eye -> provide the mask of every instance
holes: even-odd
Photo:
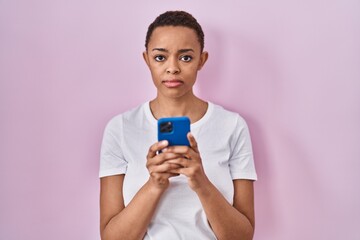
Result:
[[[185,62],[189,62],[193,59],[192,56],[186,55],[184,56],[183,56],[179,59]]]
[[[156,55],[154,59],[156,60],[154,61],[161,62],[165,60],[165,57],[162,55],[157,55],[157,57]]]

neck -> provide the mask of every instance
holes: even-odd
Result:
[[[191,123],[193,123],[197,121],[203,117],[207,110],[207,103],[204,101],[198,98],[194,95],[191,96],[186,98],[187,99],[167,98],[165,99],[157,96],[154,100],[150,101],[150,106],[153,116],[157,119],[164,117],[189,116]]]

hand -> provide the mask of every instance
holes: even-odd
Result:
[[[197,143],[194,137],[191,133],[188,133],[187,137],[190,143],[190,147],[186,146],[171,146],[164,149],[163,152],[168,153],[172,153],[180,155],[178,158],[171,160],[166,161],[169,163],[176,164],[181,166],[181,168],[175,168],[168,171],[174,174],[181,174],[185,175],[188,179],[188,183],[191,189],[195,191],[195,192],[202,187],[206,186],[209,182],[209,181],[204,171],[203,167],[202,162],[198,148]]]
[[[171,153],[163,153],[157,154],[157,152],[164,149],[168,144],[166,140],[154,144],[150,147],[147,156],[147,162],[146,166],[148,170],[150,175],[149,182],[152,186],[159,190],[164,191],[169,185],[169,178],[180,175],[177,173],[170,172],[178,168],[182,167],[175,163],[169,163],[169,161],[167,160],[179,158],[181,154]]]

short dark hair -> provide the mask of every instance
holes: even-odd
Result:
[[[203,51],[204,47],[204,34],[202,29],[200,25],[194,17],[190,14],[184,11],[168,11],[160,15],[149,25],[146,36],[145,45],[146,50],[148,49],[148,45],[152,34],[154,30],[158,27],[165,26],[180,26],[187,27],[194,30],[196,32],[201,48],[201,52]]]

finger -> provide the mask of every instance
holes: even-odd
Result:
[[[150,165],[158,165],[162,164],[167,161],[169,160],[178,158],[182,156],[182,155],[175,153],[161,153],[148,160],[147,164]]]
[[[167,173],[169,174],[169,178],[178,176],[181,174],[177,173]]]
[[[164,148],[168,145],[168,141],[164,140],[159,142],[158,142],[152,145],[151,146],[149,149],[147,156],[147,158],[154,158],[152,157],[156,156],[157,152],[158,151]]]
[[[183,157],[187,158],[189,160],[194,158],[198,158],[195,156],[199,154],[195,152],[195,150],[188,146],[170,146],[172,147],[167,147],[167,151],[165,152],[171,152],[179,154]]]
[[[164,164],[152,166],[149,170],[150,174],[157,173],[162,173],[169,172],[169,171],[174,169],[181,168],[182,166],[176,163],[164,163]]]
[[[190,146],[195,152],[199,153],[198,146],[196,141],[194,137],[190,131],[187,135],[187,137],[190,143]]]
[[[189,169],[187,168],[177,168],[179,169],[175,169],[169,170],[169,173],[174,174],[182,175],[187,176],[189,176]]]
[[[170,152],[184,155],[189,153],[190,147],[186,146],[170,146],[166,148],[166,152],[169,153],[170,153]]]
[[[167,162],[167,163],[176,164],[182,167],[182,168],[186,168],[190,167],[191,163],[192,162],[187,159],[182,157],[182,158],[173,159],[168,161]]]

